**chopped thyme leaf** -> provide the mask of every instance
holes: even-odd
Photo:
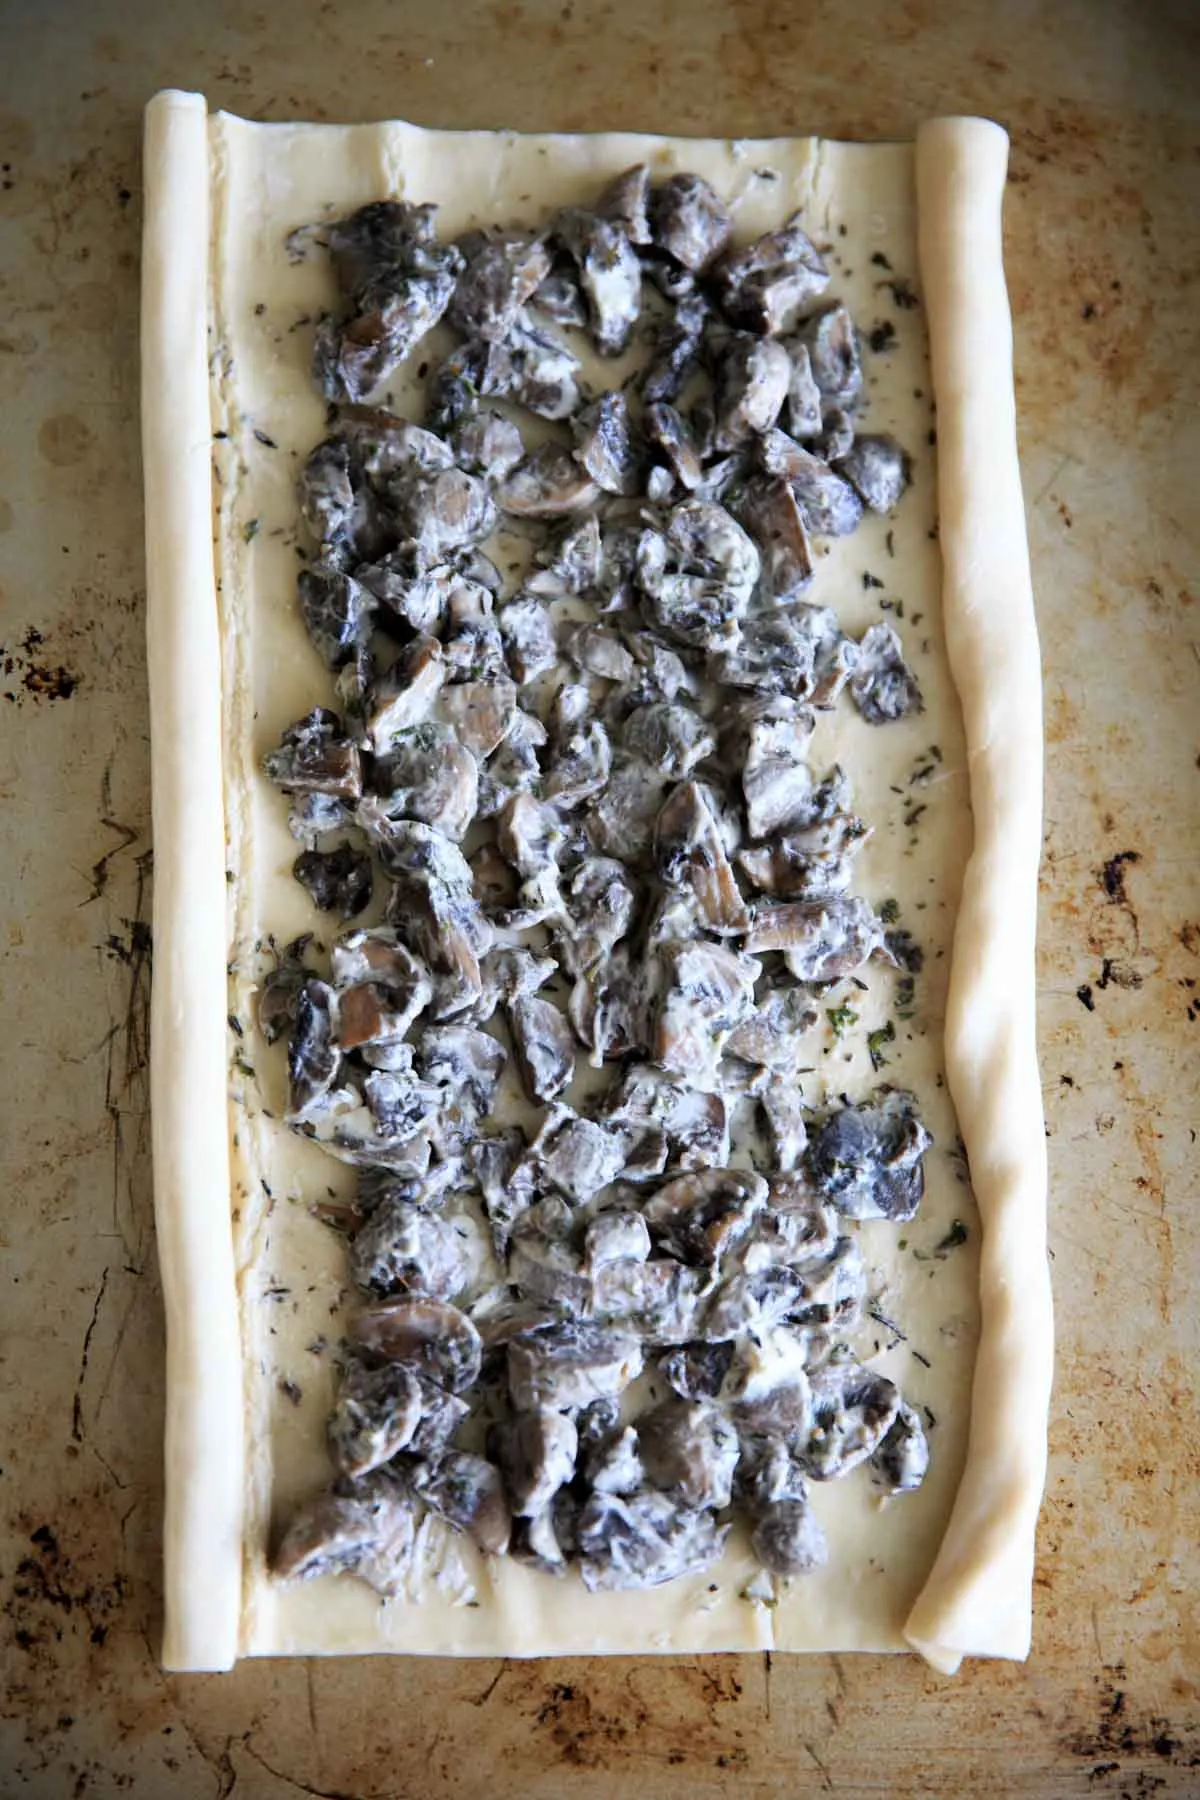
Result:
[[[851,1027],[858,1022],[859,1016],[849,1005],[844,1002],[835,1008],[826,1009],[827,1017],[836,1037],[840,1040]]]
[[[242,1057],[238,1056],[235,1060],[235,1068],[244,1076],[251,1079],[256,1079],[256,1069]]]
[[[898,921],[900,914],[899,902],[893,897],[888,897],[879,908],[879,918],[886,925],[893,925]]]
[[[884,1046],[893,1042],[896,1034],[893,1022],[889,1020],[886,1024],[868,1035],[868,1050],[873,1068],[876,1072],[886,1065],[889,1059],[883,1054]]]
[[[227,1022],[231,1030],[240,1038],[244,1036],[244,1029],[239,1018],[236,1014],[231,1012],[227,1017]]]
[[[248,544],[256,537],[260,529],[261,521],[259,518],[254,518],[247,523],[243,528],[243,539]]]

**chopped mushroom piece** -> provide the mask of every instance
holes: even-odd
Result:
[[[490,1034],[467,1025],[445,1025],[424,1029],[415,1048],[415,1064],[424,1081],[442,1092],[438,1124],[439,1142],[445,1154],[463,1153],[468,1148],[477,1125],[492,1109],[499,1080],[507,1059],[504,1047]]]
[[[765,905],[755,909],[744,943],[747,952],[783,951],[789,970],[797,980],[808,982],[830,981],[855,973],[872,955],[887,951],[885,927],[869,905],[859,897],[831,897],[814,901]]]
[[[546,444],[533,452],[511,473],[498,490],[499,503],[505,512],[525,518],[550,519],[586,510],[598,502],[601,490],[586,469],[567,450],[556,444]]]
[[[518,1411],[546,1408],[565,1410],[620,1394],[640,1374],[643,1361],[641,1346],[635,1336],[585,1322],[564,1321],[513,1339],[507,1348],[510,1398]]]
[[[603,1116],[610,1122],[636,1133],[663,1136],[670,1168],[682,1170],[723,1166],[728,1159],[730,1144],[729,1121],[725,1100],[720,1093],[707,1093],[648,1064],[640,1063],[633,1065],[604,1102]]]
[[[672,402],[676,400],[699,356],[705,326],[710,316],[709,304],[697,295],[681,299],[671,315],[660,326],[650,361],[641,382],[642,397],[648,408],[659,402]]]
[[[780,1324],[789,1316],[802,1294],[803,1284],[799,1274],[784,1266],[771,1266],[752,1272],[739,1272],[727,1278],[705,1309],[702,1324],[703,1333],[712,1339],[734,1340],[747,1335],[759,1337]]]
[[[822,414],[821,393],[813,373],[808,345],[795,339],[786,344],[792,367],[791,381],[783,416],[784,425],[791,438],[799,440],[811,440],[819,437],[822,431]]]
[[[392,735],[387,753],[376,757],[373,782],[383,810],[389,818],[410,818],[434,825],[447,837],[460,842],[476,814],[478,791],[478,765],[475,757],[460,741],[452,725],[425,722]]]
[[[824,1566],[828,1560],[828,1546],[824,1533],[804,1499],[783,1499],[767,1504],[758,1515],[751,1538],[752,1549],[765,1568],[780,1576],[794,1576]]]
[[[573,663],[586,673],[607,681],[628,682],[635,676],[636,664],[631,653],[611,629],[601,624],[573,624],[565,627],[560,638],[562,653]]]
[[[723,1550],[729,1527],[715,1525],[711,1511],[689,1508],[652,1489],[625,1496],[593,1492],[585,1504],[578,1521],[581,1575],[590,1591],[652,1588],[687,1573],[695,1573],[710,1567]]]
[[[708,501],[688,500],[671,510],[664,532],[648,528],[640,538],[637,551],[637,579],[657,621],[668,635],[683,643],[711,651],[732,647],[737,641],[738,623],[749,603],[760,572],[760,557],[752,540],[724,509]]]
[[[365,727],[370,745],[376,755],[384,755],[399,733],[424,722],[430,715],[447,674],[447,670],[441,642],[433,637],[419,636],[401,652],[389,670],[372,684],[366,695]]]
[[[315,335],[312,372],[321,390],[329,400],[363,402],[440,320],[451,301],[463,260],[454,246],[441,246],[431,236],[410,241],[392,262],[377,267],[353,292],[350,316],[324,318]]]
[[[305,979],[296,996],[294,1022],[288,1048],[288,1122],[295,1124],[305,1123],[324,1105],[333,1088],[341,1066],[341,1052],[337,1042],[337,995],[325,982],[311,976]]]
[[[798,987],[776,987],[755,1009],[751,1015],[731,1032],[724,1045],[724,1054],[760,1068],[783,1071],[794,1070],[804,1051],[803,1036],[817,1020],[818,1013],[805,989]]]
[[[561,210],[555,220],[555,233],[575,260],[587,306],[593,341],[602,356],[618,356],[628,345],[640,308],[641,265],[628,235],[619,223],[576,206]]]
[[[643,452],[634,434],[624,393],[619,390],[603,395],[576,415],[571,424],[575,438],[574,457],[598,488],[609,494],[631,497],[639,492]]]
[[[569,1107],[557,1103],[551,1109],[530,1151],[547,1182],[575,1203],[584,1203],[615,1179],[623,1163],[626,1145],[623,1135],[585,1118],[574,1115]]]
[[[870,1103],[843,1106],[829,1115],[814,1136],[807,1160],[808,1171],[819,1192],[828,1196],[841,1213],[849,1218],[907,1220],[916,1215],[924,1190],[923,1157],[933,1140],[917,1115],[915,1098],[904,1090],[881,1087]]]
[[[863,380],[858,337],[853,321],[846,307],[838,303],[804,322],[796,335],[808,350],[812,374],[822,397],[823,408],[852,409],[860,396]]]
[[[719,825],[699,785],[690,781],[678,785],[658,815],[655,832],[655,857],[660,878],[669,886],[686,885],[695,898],[699,918],[708,931],[726,935],[744,932],[749,921],[746,907],[725,850]]]
[[[495,1433],[495,1454],[502,1473],[513,1514],[530,1519],[545,1512],[557,1493],[573,1476],[579,1448],[579,1434],[571,1417],[545,1407],[521,1412],[502,1423]]]
[[[732,686],[768,694],[781,694],[812,701],[823,708],[831,704],[857,658],[857,646],[843,637],[831,610],[801,603],[748,619],[736,646],[710,659],[712,676]]]
[[[553,666],[558,658],[554,621],[548,608],[539,600],[526,595],[511,601],[503,607],[499,617],[499,626],[514,679],[522,686]]]
[[[679,173],[650,191],[649,211],[652,242],[689,271],[697,273],[706,269],[725,248],[732,234],[732,217],[728,207],[706,180],[692,173]]]
[[[846,536],[856,530],[862,518],[863,504],[855,488],[827,463],[776,428],[767,432],[760,441],[760,455],[763,467],[768,473],[785,479],[791,487],[807,529],[817,536]]]
[[[712,447],[718,451],[732,450],[773,427],[789,392],[793,368],[784,346],[774,341],[739,332],[730,337],[724,348],[717,368],[715,428]]]
[[[665,781],[640,755],[630,755],[618,750],[613,757],[608,781],[589,810],[587,827],[595,847],[607,857],[620,857],[630,864],[640,864],[650,849],[656,820],[662,804]]]
[[[772,1266],[784,1265],[805,1271],[831,1254],[837,1243],[837,1216],[833,1209],[813,1193],[806,1179],[795,1174],[779,1173],[770,1177],[768,1203],[758,1217],[742,1251],[742,1268],[751,1273]]]
[[[654,1037],[654,1058],[665,1070],[699,1079],[712,1078],[724,1039],[753,1009],[754,986],[762,967],[751,958],[709,943],[669,944],[663,950],[666,984],[659,1001]]]
[[[529,578],[529,591],[541,594],[582,594],[595,587],[600,580],[604,558],[604,552],[600,528],[596,516],[590,514],[581,521],[571,521],[553,533],[545,546],[535,553],[535,559],[541,566],[540,571]]]
[[[759,1097],[777,1167],[786,1173],[796,1170],[807,1143],[806,1109],[803,1096],[794,1076],[772,1069],[760,1088]]]
[[[576,1040],[562,1011],[551,1002],[535,995],[517,999],[510,1007],[508,1013],[518,1065],[524,1085],[531,1099],[546,1104],[557,1098],[569,1084],[575,1069]]]
[[[344,919],[355,917],[369,904],[372,895],[373,881],[371,858],[346,842],[329,851],[309,850],[302,853],[293,863],[293,873],[306,889],[319,910],[336,912]]]
[[[647,211],[650,191],[650,178],[648,166],[642,163],[633,166],[616,177],[603,192],[597,206],[597,211],[603,218],[610,219],[620,226],[631,243],[643,246],[651,242],[651,230]]]
[[[606,1264],[631,1260],[645,1262],[650,1255],[650,1235],[645,1220],[639,1212],[611,1211],[597,1214],[588,1224],[585,1235],[585,1261],[592,1272]]]
[[[668,1251],[690,1265],[716,1265],[745,1237],[767,1198],[767,1184],[758,1174],[738,1169],[711,1169],[680,1176],[659,1189],[642,1211],[652,1234]]]
[[[749,722],[742,772],[742,783],[750,835],[757,839],[767,838],[793,825],[808,821],[814,780],[805,757],[815,729],[815,715],[808,709],[784,701],[766,706]]]
[[[511,1531],[511,1517],[500,1472],[490,1461],[471,1453],[451,1449],[432,1465],[419,1465],[410,1475],[414,1490],[427,1505],[454,1527],[469,1534],[481,1550],[488,1554],[501,1555],[507,1550]]]
[[[869,627],[859,643],[857,665],[850,679],[850,693],[859,711],[868,723],[878,725],[901,718],[912,712],[922,710],[923,702],[917,678],[904,660],[900,640],[893,627],[884,621]]]
[[[350,801],[358,800],[363,792],[359,750],[343,733],[342,722],[337,714],[325,708],[318,708],[285,729],[280,747],[266,756],[264,766],[268,777],[286,792],[298,794],[319,793]]]
[[[636,1430],[632,1427],[618,1428],[615,1415],[605,1429],[598,1421],[595,1431],[586,1440],[586,1453],[582,1460],[582,1477],[587,1486],[599,1493],[616,1494],[630,1494],[644,1485],[644,1476],[638,1446]],[[611,1402],[595,1402],[582,1417],[597,1414],[602,1407],[615,1404]]]
[[[442,690],[438,703],[439,714],[452,728],[461,748],[477,759],[486,759],[506,738],[516,719],[516,685],[502,676],[485,680],[461,682]]]
[[[359,1577],[385,1596],[401,1593],[411,1568],[416,1529],[416,1515],[412,1500],[393,1482],[381,1473],[343,1493],[327,1493],[303,1504],[293,1518],[272,1557],[272,1571],[280,1580],[302,1580],[330,1574],[349,1573]]]
[[[529,233],[477,230],[468,233],[457,243],[463,265],[448,312],[449,322],[466,336],[498,343],[507,338],[523,307],[549,272],[552,259],[543,241]]]
[[[502,481],[525,457],[525,448],[520,430],[514,422],[491,410],[487,410],[462,423],[454,432],[453,443],[456,461],[461,468],[495,482]]]
[[[297,579],[297,591],[302,615],[310,638],[328,668],[336,670],[352,660],[369,643],[377,605],[375,596],[354,577],[328,564],[319,562],[301,571]]]
[[[554,421],[566,419],[577,410],[580,402],[579,359],[560,338],[540,325],[526,311],[510,330],[504,346],[503,366],[495,370],[489,392],[518,401],[540,417]]]
[[[716,736],[708,722],[688,706],[662,701],[640,706],[631,714],[620,732],[623,746],[650,766],[663,781],[685,780],[700,762],[712,755],[716,747]]]
[[[649,1049],[649,997],[644,967],[634,964],[623,946],[585,971],[577,978],[568,1007],[571,1022],[582,1043],[592,1050],[591,1065],[599,1069],[605,1061]]]
[[[385,1464],[409,1445],[422,1412],[422,1391],[416,1375],[402,1365],[388,1365],[376,1370],[352,1361],[342,1377],[328,1433],[333,1457],[344,1474],[359,1479]]]
[[[727,251],[709,273],[725,313],[738,325],[756,333],[774,335],[791,329],[797,318],[828,285],[829,274],[823,260],[802,228],[797,213],[781,229],[765,233],[741,249]]]
[[[593,1305],[595,1316],[636,1332],[641,1340],[652,1346],[684,1342],[695,1335],[697,1310],[710,1282],[705,1271],[687,1267],[670,1257],[652,1257],[648,1260],[624,1259],[601,1265],[593,1276]]]
[[[851,884],[854,858],[871,831],[853,814],[840,813],[800,831],[778,837],[769,845],[757,846],[737,852],[737,864],[759,890],[778,898],[809,900],[844,894]]]
[[[878,513],[887,513],[897,505],[909,482],[909,460],[895,439],[885,434],[856,436],[850,448],[838,458],[838,469],[852,484],[868,507]]]
[[[742,487],[738,507],[740,519],[758,546],[761,555],[764,595],[779,604],[792,600],[812,582],[814,562],[802,512],[791,484],[781,477],[758,476],[750,479]]]
[[[659,1359],[658,1368],[675,1393],[685,1400],[710,1400],[716,1398],[721,1391],[732,1362],[734,1347],[731,1342],[708,1342],[699,1340],[678,1346]]]
[[[402,1293],[447,1301],[464,1291],[472,1272],[466,1242],[453,1221],[423,1211],[396,1195],[395,1189],[376,1206],[354,1235],[351,1251],[351,1271],[358,1286],[368,1292],[382,1296]]]
[[[690,425],[674,406],[664,401],[656,401],[646,407],[643,423],[649,441],[662,456],[673,479],[690,492],[698,490],[704,483],[705,473],[700,450]]]
[[[575,808],[607,785],[612,763],[611,745],[605,728],[599,721],[594,720],[573,733],[558,747],[547,768],[544,785],[546,799],[565,809]]]
[[[802,1454],[806,1472],[816,1481],[834,1480],[865,1461],[877,1451],[890,1432],[899,1414],[900,1396],[895,1384],[880,1374],[850,1362],[831,1362],[812,1377],[813,1426]]]
[[[564,969],[574,976],[583,974],[608,955],[629,930],[636,902],[636,894],[623,865],[612,858],[590,857],[580,863],[567,881],[565,917],[558,929],[558,945]]]
[[[736,1430],[714,1405],[672,1396],[641,1417],[637,1426],[638,1445],[646,1476],[654,1486],[668,1492],[690,1507],[722,1508],[730,1504],[733,1473],[740,1452]]]
[[[923,1481],[930,1461],[928,1440],[920,1417],[910,1405],[901,1400],[895,1420],[887,1434],[869,1459],[872,1467],[872,1482],[890,1494],[914,1491]]]
[[[350,1320],[350,1334],[355,1342],[378,1357],[407,1366],[451,1393],[463,1393],[478,1379],[482,1358],[482,1342],[479,1332],[467,1315],[447,1302],[424,1298],[397,1300],[361,1310]]]

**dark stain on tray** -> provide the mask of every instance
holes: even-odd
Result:
[[[1195,1723],[1175,1724],[1154,1713],[1140,1719],[1134,1716],[1127,1697],[1125,1664],[1119,1662],[1105,1667],[1096,1677],[1095,1722],[1064,1737],[1063,1746],[1071,1755],[1092,1763],[1088,1783],[1120,1786],[1122,1791],[1140,1794],[1154,1791],[1163,1785],[1155,1776],[1146,1776],[1145,1769],[1154,1767],[1152,1757],[1175,1770],[1200,1768],[1200,1730]],[[1140,1773],[1127,1767],[1131,1759],[1143,1766]]]
[[[2,696],[11,704],[21,704],[27,696],[36,702],[70,699],[79,687],[80,675],[65,666],[43,658],[44,635],[35,627],[30,626],[13,649],[0,644],[0,671],[7,681]]]

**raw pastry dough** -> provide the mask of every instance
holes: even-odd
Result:
[[[219,1669],[241,1654],[386,1650],[495,1654],[736,1648],[917,1649],[945,1669],[965,1654],[1025,1655],[1028,1648],[1033,1531],[1042,1480],[1050,1351],[1041,1112],[1033,1039],[1033,916],[1040,819],[1039,684],[1016,451],[999,222],[1007,139],[983,121],[935,121],[908,146],[429,133],[407,126],[263,127],[208,112],[200,96],[161,94],[148,108],[144,395],[157,880],[154,1066],[156,1198],[169,1330],[167,1665]],[[770,1610],[741,1596],[754,1562],[737,1542],[714,1572],[649,1593],[587,1594],[506,1561],[493,1570],[446,1530],[430,1531],[421,1591],[388,1606],[352,1579],[280,1588],[264,1563],[272,1516],[328,1478],[322,1436],[331,1390],[324,1338],[335,1338],[345,1278],[339,1245],[302,1204],[340,1174],[272,1117],[282,1052],[228,1055],[224,966],[233,958],[233,1008],[249,1016],[265,932],[285,938],[311,926],[278,796],[262,782],[258,761],[286,723],[327,696],[294,606],[294,464],[322,435],[323,408],[307,377],[308,336],[294,321],[323,303],[325,270],[288,261],[283,239],[295,227],[392,192],[440,202],[444,232],[585,196],[639,157],[659,171],[695,167],[733,197],[747,234],[801,205],[817,227],[850,231],[840,287],[854,311],[882,285],[867,253],[916,277],[917,234],[933,343],[947,666],[941,636],[931,483],[918,484],[895,518],[895,570],[886,570],[882,530],[835,545],[822,579],[839,579],[847,629],[880,616],[861,570],[882,567],[923,607],[931,644],[920,669],[930,714],[895,726],[879,770],[860,774],[871,729],[838,714],[823,747],[850,767],[876,834],[860,865],[881,899],[906,845],[887,773],[924,752],[936,727],[943,764],[909,882],[925,882],[929,942],[944,949],[958,908],[944,1058],[987,1235],[943,1263],[916,1263],[867,1226],[863,1242],[903,1320],[920,1319],[937,1354],[918,1398],[938,1412],[934,1464],[924,1489],[882,1508],[864,1483],[817,1496],[832,1561]],[[909,384],[913,364],[881,358],[869,419],[911,446],[925,435],[928,395]],[[940,1034],[913,1030],[894,1075],[917,1090],[941,1145],[953,1146],[956,1121],[938,1085]],[[926,1239],[934,1243],[953,1212],[974,1218],[945,1150],[930,1168]],[[219,430],[217,552],[210,541],[209,437]],[[935,1027],[948,957],[929,972],[922,1014]],[[964,722],[976,845],[958,903],[969,828]],[[229,1102],[233,1154],[212,1124]],[[978,1329],[969,1447],[965,1393]]]

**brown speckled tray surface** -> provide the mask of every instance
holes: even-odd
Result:
[[[1016,7],[906,0],[870,24],[849,4],[431,4],[152,5],[149,0],[3,0],[0,15],[0,862],[7,890],[3,924],[5,1284],[0,1576],[0,1796],[134,1795],[528,1800],[814,1796],[1200,1795],[1200,1436],[1194,1401],[1200,1342],[1200,1107],[1200,650],[1194,277],[1200,258],[1200,37],[1185,4],[1060,0]],[[136,369],[140,108],[163,85],[191,87],[252,118],[405,117],[427,124],[899,137],[936,111],[992,114],[1013,136],[1007,228],[1023,463],[1044,657],[1049,745],[1039,981],[1058,1335],[1050,1478],[1039,1543],[1034,1653],[1027,1666],[974,1664],[948,1682],[912,1659],[741,1657],[649,1661],[244,1663],[228,1677],[164,1677],[157,1666],[162,1340],[151,1216],[146,1095],[150,850]]]

